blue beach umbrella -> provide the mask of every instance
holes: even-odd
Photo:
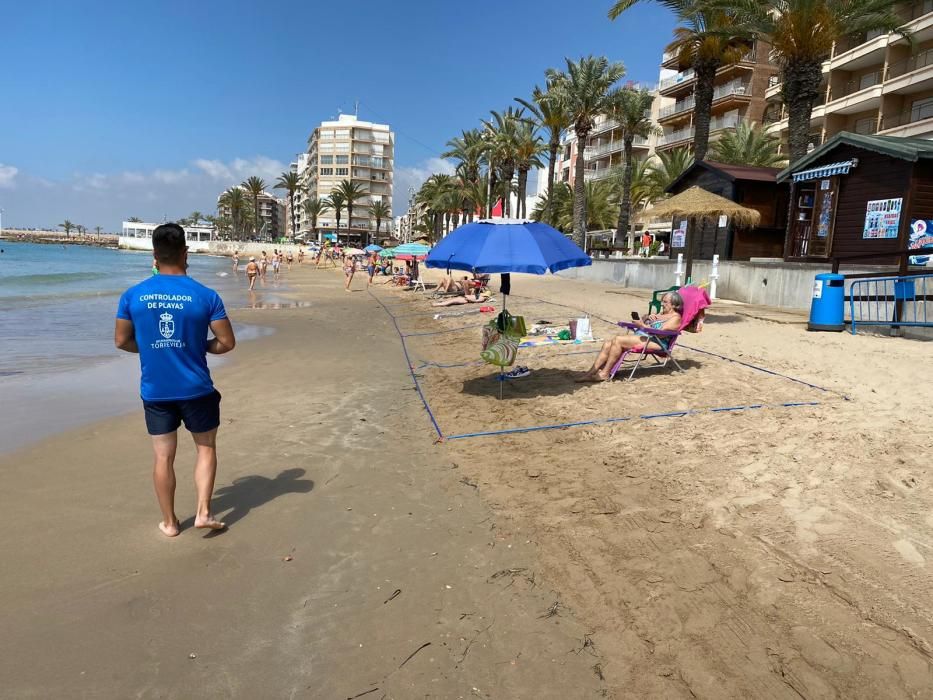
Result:
[[[592,265],[592,259],[568,237],[545,223],[520,220],[498,219],[476,221],[457,228],[433,248],[425,261],[426,267],[454,269],[477,273],[517,273],[544,274],[549,271],[554,273],[564,269]]]
[[[375,244],[370,244],[364,248],[364,251],[369,252],[378,252],[382,250],[383,250],[383,248]]]
[[[399,246],[394,249],[396,256],[401,255],[408,255],[416,257],[427,255],[432,250],[430,246],[417,243],[407,243]]]

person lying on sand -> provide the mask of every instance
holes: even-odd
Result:
[[[649,339],[649,334],[642,330],[620,335],[605,341],[598,356],[589,370],[575,381],[577,382],[604,381],[608,380],[611,369],[626,351],[646,345],[650,350],[667,351],[670,340],[662,338]],[[683,300],[678,292],[670,292],[663,296],[661,302],[662,309],[660,314],[650,315],[641,320],[636,320],[632,323],[645,329],[676,331],[680,329]]]
[[[444,277],[435,289],[435,294],[464,293],[467,288],[468,277],[464,276],[461,280],[455,280],[452,275],[449,275]]]
[[[463,296],[452,297],[448,299],[433,302],[431,306],[438,307],[442,307],[458,305],[462,305],[470,303],[481,303],[486,302],[490,299],[490,295],[483,293],[479,297]]]

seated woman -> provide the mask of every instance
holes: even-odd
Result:
[[[435,292],[436,294],[459,293],[464,293],[466,286],[467,277],[463,277],[461,281],[455,280],[451,274],[443,277],[436,287]]]
[[[480,303],[488,301],[491,295],[483,293],[478,297],[471,296],[462,296],[452,297],[444,300],[433,302],[431,306],[438,307],[460,305],[472,303]]]
[[[657,351],[667,351],[670,341],[661,337],[653,338],[645,330],[638,330],[633,333],[620,335],[604,342],[602,349],[590,369],[575,381],[582,382],[608,380],[610,370],[626,351],[644,346]],[[679,331],[682,318],[683,300],[678,292],[669,292],[661,298],[661,313],[650,315],[643,319],[631,322],[640,328],[670,331]]]

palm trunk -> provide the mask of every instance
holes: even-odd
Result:
[[[545,221],[551,224],[551,211],[557,154],[560,147],[559,131],[552,134],[549,144],[549,156],[547,180],[547,199],[545,207]]]
[[[616,233],[616,241],[626,236],[630,225],[631,211],[631,194],[632,176],[634,164],[632,156],[633,144],[634,137],[627,134],[624,138],[624,155],[625,161],[623,171],[622,187],[620,209],[618,223]]]
[[[497,184],[498,184],[495,168],[491,165],[489,171],[489,186],[488,209],[487,217],[491,218],[493,214],[493,210],[495,205]]]
[[[258,202],[258,196],[254,195],[253,199],[254,207],[254,234],[257,238],[259,237],[260,221]]]
[[[573,224],[573,237],[575,241],[582,249],[585,245],[586,227],[586,214],[584,166],[584,157],[582,144],[584,144],[588,135],[588,129],[576,129],[577,141],[577,151],[574,169]]]
[[[517,214],[519,218],[524,218],[527,216],[526,207],[526,196],[527,186],[528,170],[524,168],[519,168],[518,181],[518,195]]]
[[[511,188],[514,175],[514,167],[510,167],[505,174],[507,176],[503,178],[504,190],[504,213],[507,219],[512,216],[511,203]]]
[[[810,134],[810,123],[813,105],[819,97],[822,70],[820,62],[803,62],[785,66],[782,71],[782,95],[788,110],[789,136],[789,163],[793,164],[807,154]]]
[[[716,72],[720,64],[719,61],[702,60],[698,59],[694,64],[696,79],[694,117],[695,132],[694,137],[694,156],[696,160],[704,160],[708,149],[709,141],[711,104],[713,100],[714,84]]]

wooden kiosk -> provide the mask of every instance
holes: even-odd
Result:
[[[890,254],[910,247],[911,226],[916,222],[929,221],[933,227],[933,141],[889,136],[871,136],[841,132],[776,177],[779,182],[790,182],[790,204],[784,250],[785,261],[825,261],[832,258],[862,255],[859,262],[871,264],[894,264],[897,260]]]

